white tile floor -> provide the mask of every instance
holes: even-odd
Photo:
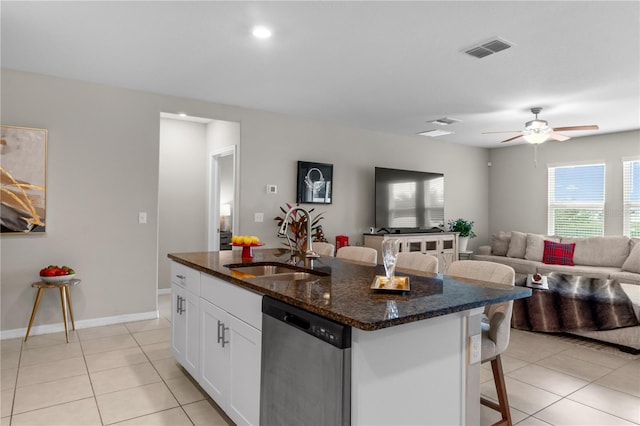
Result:
[[[232,423],[173,359],[170,349],[170,296],[159,296],[161,319],[78,330],[67,345],[62,333],[32,336],[26,344],[19,339],[1,341],[1,426],[12,425],[228,425]],[[579,340],[512,330],[510,346],[503,358],[508,394],[514,423],[520,425],[640,425],[640,356],[629,355],[604,345],[586,343]],[[496,397],[489,365],[483,365],[481,371],[481,392],[489,398]],[[498,420],[499,414],[483,406],[481,424],[488,425]]]

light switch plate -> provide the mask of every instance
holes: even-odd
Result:
[[[146,224],[147,222],[147,212],[139,212],[139,224]]]
[[[266,189],[267,194],[277,194],[277,186],[275,185],[268,185],[267,184]]]
[[[254,214],[254,221],[257,222],[263,222],[264,220],[264,214],[262,212],[258,212]]]

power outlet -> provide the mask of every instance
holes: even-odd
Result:
[[[147,212],[139,212],[139,219],[138,217],[139,224],[146,224],[147,222]]]
[[[477,334],[475,335],[469,336],[469,364],[475,364],[481,362],[481,334]]]
[[[264,220],[264,214],[262,212],[258,212],[254,214],[254,221],[257,222],[263,222]]]

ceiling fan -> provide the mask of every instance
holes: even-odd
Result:
[[[525,124],[525,129],[521,131],[505,131],[485,132],[482,134],[503,133],[520,133],[520,134],[500,142],[503,143],[512,141],[522,137],[528,142],[532,144],[539,144],[544,142],[550,138],[555,140],[562,141],[568,140],[570,138],[556,132],[561,131],[594,130],[599,130],[598,125],[567,126],[569,127],[556,127],[552,128],[548,126],[548,122],[545,120],[538,119],[538,114],[542,111],[542,107],[532,107],[531,112],[535,115],[535,119],[530,121]]]

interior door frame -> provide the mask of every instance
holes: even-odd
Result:
[[[226,147],[215,150],[211,152],[209,178],[208,228],[207,245],[209,251],[219,251],[220,245],[219,231],[220,221],[220,190],[219,167],[218,160],[223,157],[232,156],[232,162],[233,166],[232,171],[233,193],[232,216],[232,224],[231,226],[232,234],[236,234],[236,227],[238,211],[237,160],[237,145],[231,145]]]

